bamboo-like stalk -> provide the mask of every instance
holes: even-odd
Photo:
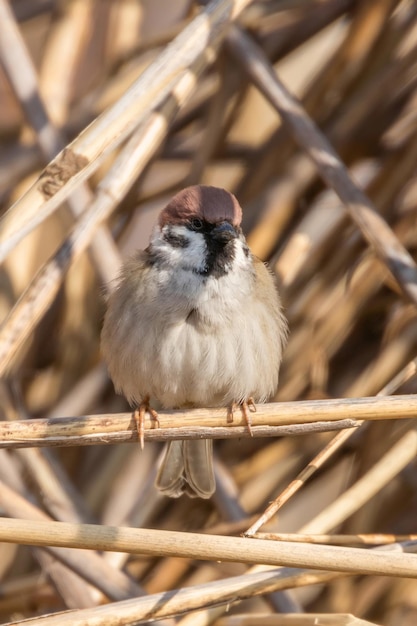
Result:
[[[0,541],[30,545],[64,547],[110,551],[118,551],[151,556],[170,556],[206,560],[221,560],[226,562],[257,563],[272,566],[281,566],[316,569],[355,574],[369,574],[417,578],[417,556],[410,554],[320,545],[308,545],[261,540],[254,541],[242,538],[165,531],[55,522],[0,518]]]
[[[254,437],[276,436],[278,434],[302,434],[313,431],[327,430],[329,425],[323,426],[325,422],[337,425],[342,428],[353,427],[362,420],[379,420],[408,419],[417,417],[417,398],[413,395],[398,396],[308,401],[261,404],[253,418],[252,433]],[[137,435],[135,422],[131,413],[122,413],[59,418],[29,420],[10,422],[0,422],[0,447],[25,447],[39,445],[73,445],[104,444],[137,440]],[[244,416],[239,410],[235,410],[233,423],[227,426],[227,411],[223,409],[195,409],[172,411],[159,411],[160,425],[157,429],[153,420],[148,416],[145,420],[145,439],[160,441],[172,439],[207,438],[224,438],[250,436]],[[306,426],[311,423],[311,430]]]
[[[278,512],[282,507],[305,483],[343,444],[353,435],[351,430],[344,429],[339,432],[331,440],[314,458],[284,490],[280,495],[271,502],[262,514],[248,529],[245,533],[245,536],[251,537]],[[364,423],[362,422],[359,427]]]

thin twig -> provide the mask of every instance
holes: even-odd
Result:
[[[352,431],[344,429],[335,435],[328,443],[298,475],[295,479],[291,481],[287,487],[281,492],[279,496],[272,501],[259,518],[250,527],[244,534],[249,537],[254,536],[257,531],[273,517],[282,507],[307,481],[352,435]]]
[[[306,482],[333,454],[342,447],[345,442],[349,440],[354,431],[350,430],[341,430],[328,443],[298,475],[281,493],[278,497],[273,500],[258,519],[251,525],[245,533],[245,536],[254,536],[257,531],[273,517],[282,507]],[[384,397],[389,398],[388,394],[394,393],[402,384],[415,374],[417,365],[417,359],[414,359],[385,386],[378,392],[378,397]],[[358,424],[358,429],[365,423],[360,421]]]
[[[355,617],[353,614],[341,613],[333,613],[329,614],[325,613],[293,613],[289,612],[286,614],[281,614],[271,615],[267,613],[258,614],[254,613],[225,616],[215,621],[216,626],[252,626],[256,623],[259,626],[363,626],[379,626],[375,623]],[[179,626],[184,626],[181,622]]]

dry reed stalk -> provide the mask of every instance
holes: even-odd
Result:
[[[416,393],[414,360],[417,349],[413,308],[404,304],[400,289],[369,250],[333,192],[322,195],[316,167],[308,158],[309,141],[297,148],[275,112],[258,107],[253,80],[234,80],[233,60],[217,46],[209,73],[196,72],[198,89],[184,99],[174,124],[166,124],[143,164],[148,166],[121,204],[113,232],[128,230],[132,245],[144,247],[152,215],[183,181],[209,182],[236,190],[244,208],[246,233],[256,252],[271,260],[283,283],[283,296],[292,331],[282,373],[279,397],[290,401],[353,395],[370,395],[385,384],[385,393]],[[42,489],[45,510],[78,523],[92,512],[100,524],[187,530],[192,540],[195,531],[237,534],[255,522],[278,492],[286,507],[268,530],[287,531],[317,523],[317,532],[324,533],[350,515],[340,531],[375,541],[374,530],[402,534],[413,533],[415,480],[409,461],[414,444],[404,422],[367,423],[366,431],[350,419],[284,426],[260,425],[256,434],[292,436],[274,443],[249,438],[242,421],[223,429],[225,441],[216,444],[218,493],[210,502],[170,501],[158,495],[152,485],[157,461],[157,444],[148,443],[142,455],[135,446],[72,446],[63,432],[61,443],[69,448],[43,458],[36,450],[1,451],[0,476],[13,484],[14,490],[38,501]],[[302,2],[253,4],[242,21],[270,61],[263,59],[264,67],[273,67],[293,91],[293,78],[305,74],[304,83],[294,81],[305,110],[327,136],[357,182],[389,224],[395,237],[414,257],[416,242],[414,177],[416,146],[413,106],[416,90],[416,7],[411,3],[391,1],[360,3],[338,0]],[[100,112],[111,107],[158,52],[154,47],[180,31],[192,15],[183,12],[168,23],[158,10],[146,21],[159,0],[148,4],[128,25],[128,39],[120,45],[119,28],[130,5],[122,0],[114,9],[99,3],[69,3],[58,15],[51,4],[40,16],[40,22],[18,25],[40,69],[40,85],[59,85],[58,107],[65,130],[72,138]],[[39,281],[32,285],[39,309],[22,308],[16,320],[24,321],[18,333],[24,346],[34,328],[40,339],[10,376],[21,392],[20,417],[94,414],[122,419],[124,441],[136,437],[123,402],[112,395],[96,352],[101,313],[82,306],[68,288],[52,305],[67,317],[76,316],[80,324],[63,329],[51,313],[38,325],[64,276],[62,269],[39,296]],[[333,620],[348,612],[379,623],[399,623],[401,610],[412,611],[413,581],[328,574],[280,572],[281,590],[312,582],[328,583],[303,595],[280,595],[264,585],[261,599],[233,609],[241,613],[223,619],[246,619],[247,610],[258,619],[292,619],[281,613],[308,611],[307,622],[327,611]],[[153,591],[162,592],[218,578],[218,591],[207,602],[202,590],[192,603],[174,605],[186,615],[178,623],[199,626],[218,620],[226,608],[212,605],[251,596],[252,588],[228,596],[223,586],[245,566],[233,563],[198,562],[174,557],[127,560],[129,554],[109,552],[101,557],[115,567],[125,566],[133,578]],[[9,583],[22,582],[22,609],[13,619],[67,607],[93,606],[101,596],[40,548],[32,549],[55,585],[26,586],[14,568],[7,570],[7,554],[2,546],[0,619],[6,622],[17,602]],[[2,169],[0,195],[6,202],[21,195],[24,173],[35,169],[40,157],[15,121],[14,132],[0,146]],[[71,371],[74,364],[50,349],[50,334],[66,344],[87,326],[93,328],[96,343],[85,345],[90,363],[80,371]],[[48,76],[62,28],[77,29],[63,76],[57,63]],[[72,287],[83,286],[85,295],[97,299],[96,288],[71,258],[67,261]],[[0,286],[8,295],[6,311],[16,299],[6,280],[18,271],[14,253],[6,260]],[[119,606],[112,604],[88,615],[104,623],[109,616],[118,616]],[[147,620],[141,598],[129,618]],[[207,426],[208,436],[221,436],[224,415],[219,415],[218,427]],[[34,46],[31,37],[43,28],[47,46]],[[113,164],[110,158],[92,181],[95,187]],[[330,442],[323,431],[350,426]],[[20,292],[35,273],[27,262],[28,272],[15,291]],[[98,50],[105,37],[110,43],[97,66]],[[35,251],[24,246],[24,259],[33,255],[33,267],[38,267]],[[86,249],[100,219],[99,215],[84,240]],[[28,551],[20,548],[20,571],[27,572],[24,559]],[[95,443],[88,417],[86,443]],[[407,457],[395,459],[395,451],[404,444]],[[74,613],[49,619],[85,619]],[[192,433],[185,416],[179,426]],[[164,431],[168,439],[176,432],[172,425]],[[327,40],[327,55],[316,51]],[[85,33],[91,28],[91,45],[86,45]],[[241,441],[227,441],[242,431]],[[160,145],[157,161],[149,161]],[[149,438],[165,434],[149,430]],[[124,232],[117,247],[123,251]],[[107,443],[114,435],[104,432]]]
[[[328,443],[297,476],[278,497],[274,499],[260,517],[246,530],[245,535],[249,537],[255,535],[261,527],[269,521],[282,507],[311,477],[328,459],[332,457],[335,453],[351,436],[351,431],[344,429],[331,439]]]
[[[63,6],[61,10],[53,24],[47,40],[40,70],[40,87],[46,101],[51,118],[56,126],[62,126],[68,118],[71,101],[71,93],[74,88],[74,80],[87,46],[91,44],[91,38],[94,31],[94,22],[99,16],[99,8],[95,2],[89,2],[75,1]],[[65,59],[65,71],[62,71],[62,59]]]
[[[354,13],[345,38],[334,56],[329,59],[327,64],[315,81],[314,88],[309,93],[305,101],[306,108],[313,117],[320,121],[324,119],[323,107],[328,116],[329,109],[344,100],[348,99],[353,85],[358,79],[374,55],[376,45],[381,38],[385,37],[385,45],[387,45],[387,31],[390,27],[389,20],[395,7],[400,3],[396,0],[384,0],[380,2],[374,0],[370,2],[359,5]],[[337,90],[337,99],[330,100],[327,95],[330,88]]]
[[[346,419],[350,427],[354,427],[363,420],[385,420],[408,419],[417,417],[417,401],[414,396],[399,396],[293,402],[263,404],[258,406],[252,433],[254,437],[287,432],[297,433],[297,429],[283,430],[286,425],[300,426],[298,434],[309,432],[308,424],[312,424],[312,430],[327,429],[323,422],[336,423],[343,420],[342,428],[346,428]],[[30,447],[36,445],[84,445],[91,443],[107,444],[117,441],[132,441],[137,439],[136,427],[131,413],[29,420],[9,422],[0,422],[0,447]],[[161,441],[169,439],[206,438],[222,438],[250,436],[243,414],[235,413],[233,423],[226,427],[227,416],[223,409],[192,409],[194,410],[159,411],[160,427],[156,429],[154,422],[148,417],[145,421],[145,439]],[[281,431],[271,430],[280,427]]]
[[[303,533],[310,533],[321,532],[323,528],[329,530],[337,526],[340,522],[344,521],[384,487],[409,464],[416,454],[417,433],[413,430],[408,432],[397,442],[388,451],[379,461],[331,504],[302,528]]]
[[[16,353],[23,345],[34,328],[53,301],[69,266],[77,260],[90,243],[100,225],[113,211],[143,169],[165,135],[169,121],[177,111],[178,107],[189,94],[195,85],[193,76],[189,73],[181,78],[163,103],[133,135],[118,156],[111,170],[101,182],[94,201],[79,219],[68,237],[61,245],[56,253],[40,270],[12,310],[0,329],[0,375],[5,373],[10,366]]]
[[[74,549],[66,550],[49,546],[47,558],[51,556],[61,562],[63,566],[69,570],[68,574],[76,573],[77,585],[83,580],[88,582],[110,599],[119,600],[137,596],[143,593],[142,589],[124,573],[116,570],[100,555],[94,552],[82,553]],[[18,517],[22,516],[27,519],[29,524],[36,521],[47,522],[53,522],[51,518],[21,495],[0,481],[0,501],[3,509],[12,517]],[[97,598],[88,587],[87,593],[90,597],[90,604],[97,604]]]
[[[378,292],[383,282],[384,274],[380,265],[375,259],[367,257],[357,268],[347,290],[346,285],[346,274],[330,287],[326,286],[324,276],[319,278],[313,285],[314,292],[308,294],[302,305],[304,312],[309,311],[304,317],[304,324],[295,329],[287,349],[288,366],[284,373],[277,397],[281,399],[296,397],[302,394],[308,383],[310,364],[309,359],[301,358],[303,346],[313,343],[321,347],[328,359],[332,358],[340,348],[349,334],[351,327],[358,319],[364,307]],[[297,311],[297,315],[301,315],[301,311]]]
[[[296,100],[279,80],[262,52],[244,32],[236,27],[232,27],[227,39],[232,51],[241,62],[243,67],[284,119],[298,141],[316,165],[325,182],[335,190],[364,236],[382,261],[389,269],[404,292],[413,302],[417,302],[417,268],[410,254],[400,243],[386,223],[378,214],[370,201],[353,182],[346,168],[326,138],[320,132]]]
[[[254,541],[242,538],[142,529],[138,529],[44,521],[0,518],[0,541],[27,545],[119,551],[150,556],[170,556],[206,560],[218,560],[245,563],[259,563],[265,565],[316,569],[355,574],[369,574],[417,578],[417,557],[411,554],[349,548],[312,544],[306,547],[302,544],[261,540]]]
[[[354,432],[350,430],[343,430],[333,437],[328,443],[312,460],[274,501],[272,501],[264,512],[248,529],[245,533],[246,536],[252,536],[258,531],[260,527],[268,522],[282,507],[323,465],[336,451],[348,441]],[[379,391],[378,396],[383,397],[395,392],[400,386],[415,373],[417,364],[414,360],[406,366],[403,370],[382,389]],[[364,421],[358,427],[362,426]]]
[[[161,103],[179,82],[187,78],[194,82],[196,69],[189,70],[196,62],[203,61],[199,66],[199,71],[212,60],[221,35],[230,23],[248,4],[250,0],[212,0],[206,7],[141,75],[131,88],[121,97],[117,103],[93,122],[55,158],[50,163],[30,189],[9,209],[0,222],[0,261],[4,259],[17,243],[52,213],[71,192],[97,169],[105,156],[131,134]]]
[[[268,572],[234,577],[189,588],[184,588],[152,595],[142,598],[120,602],[94,608],[90,611],[86,610],[75,611],[31,619],[36,626],[87,626],[93,619],[96,626],[117,626],[142,620],[146,622],[150,619],[180,615],[185,612],[194,611],[207,606],[222,604],[228,606],[237,600],[241,600],[277,590],[299,585],[303,586],[327,581],[332,575],[326,572],[298,572],[294,570],[287,572],[280,570],[273,570]]]
[[[52,159],[65,148],[67,143],[49,118],[47,111],[40,95],[36,72],[10,7],[7,0],[0,0],[0,60],[15,91],[23,105],[27,119],[37,135],[37,141],[47,161]],[[118,251],[110,232],[106,227],[102,225],[92,241],[92,255],[103,282],[107,283],[114,277],[120,265],[120,259]],[[74,217],[82,214],[93,199],[93,195],[87,185],[83,183],[68,199],[68,205]],[[62,76],[68,73],[60,71]]]
[[[304,536],[307,542],[309,536],[313,542],[312,533],[327,532],[354,512],[392,478],[408,464],[415,455],[416,440],[414,431],[408,433],[396,444],[389,451],[375,466],[352,487],[346,491],[333,503],[325,509],[322,513],[306,524],[300,530],[300,534],[292,535],[293,539]],[[281,535],[277,533],[257,533],[258,529],[270,519],[298,490],[323,463],[351,436],[351,432],[346,430],[339,433],[328,444],[299,475],[249,528],[245,533],[246,536],[258,536],[272,539]],[[405,379],[401,372],[396,380],[389,386],[380,391],[380,396],[393,390]],[[377,543],[377,535],[366,538],[363,543],[367,541]],[[341,539],[333,541],[330,535],[330,545],[340,545]],[[406,369],[408,375],[415,369],[409,365]],[[392,537],[387,536],[385,543],[392,543]],[[360,536],[356,536],[356,540],[361,543]]]
[[[348,27],[348,31],[335,51],[326,58],[324,65],[307,86],[302,101],[307,113],[321,124],[338,114],[335,122],[356,120],[352,106],[345,107],[345,102],[349,101],[351,89],[372,52],[375,41],[384,31],[389,11],[388,2],[358,6]],[[285,129],[279,128],[264,147],[256,163],[257,167],[250,173],[249,179],[255,180],[255,191],[259,192],[267,183],[268,179],[281,169],[282,163],[292,152]],[[336,149],[340,149],[340,142],[351,139],[353,132],[337,134],[333,121],[329,133]],[[369,99],[362,94],[357,99],[362,111]],[[271,236],[266,227],[261,233],[266,237],[266,244]],[[248,182],[244,181],[242,191],[246,191]],[[329,85],[332,85],[331,92],[333,97],[328,97]],[[369,24],[363,29],[362,23],[365,19]],[[372,114],[372,106],[368,110],[368,114]],[[310,176],[314,178],[314,169]],[[336,9],[336,2],[332,8]],[[250,188],[253,191],[253,182]]]
[[[304,533],[313,533],[325,527],[330,530],[348,517],[370,499],[411,462],[417,452],[417,436],[414,430],[407,433],[395,444],[388,451],[374,466],[351,487],[347,490],[318,516],[312,520],[302,529]],[[341,431],[299,475],[289,486],[268,508],[264,513],[246,532],[245,536],[253,536],[261,526],[267,522],[298,490],[308,479],[351,435],[350,431]]]

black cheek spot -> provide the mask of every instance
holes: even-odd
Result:
[[[185,248],[189,245],[189,241],[185,236],[174,233],[169,230],[163,234],[163,239],[167,242],[174,247],[179,248]]]

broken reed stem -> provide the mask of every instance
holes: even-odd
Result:
[[[320,545],[309,545],[261,540],[254,541],[244,538],[209,535],[204,534],[131,528],[16,519],[0,518],[0,541],[35,546],[49,546],[123,552],[155,557],[175,557],[230,562],[327,570],[337,572],[417,578],[417,556],[411,554]]]
[[[253,417],[252,436],[261,437],[294,434],[304,434],[313,430],[328,430],[335,426],[342,428],[353,427],[363,420],[379,420],[417,418],[417,397],[413,395],[398,396],[290,402],[258,405],[256,413]],[[137,440],[138,435],[135,421],[131,413],[85,416],[0,422],[0,448],[40,446],[57,446],[107,444]],[[250,436],[243,413],[235,410],[234,423],[227,425],[227,411],[221,408],[168,411],[159,411],[160,427],[156,428],[153,420],[146,416],[145,423],[145,439],[159,441],[174,439],[215,438],[237,438]]]

